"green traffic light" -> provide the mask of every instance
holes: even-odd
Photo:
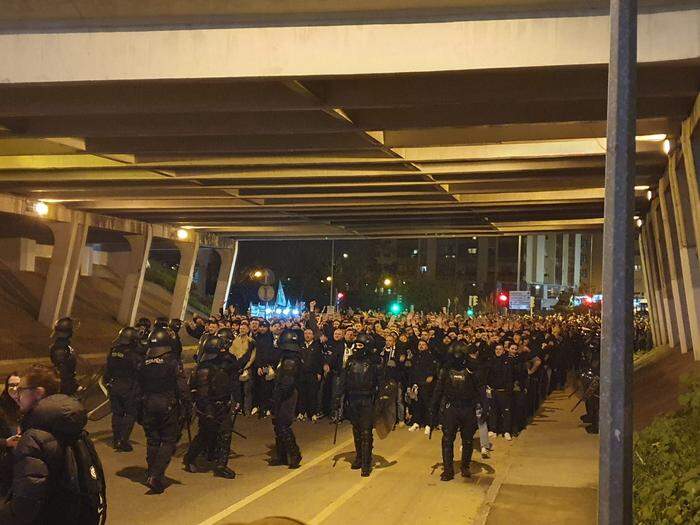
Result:
[[[390,310],[393,314],[397,314],[401,312],[401,304],[399,303],[392,303],[390,306]]]
[[[471,308],[470,307],[467,311],[467,315],[469,316],[473,316],[474,314],[474,310]]]

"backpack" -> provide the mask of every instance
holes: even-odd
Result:
[[[56,484],[57,493],[65,523],[73,525],[104,525],[106,521],[107,510],[106,491],[106,483],[101,462],[87,431],[83,431],[75,440],[64,442],[64,461],[61,475]]]

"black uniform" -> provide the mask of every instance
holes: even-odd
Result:
[[[355,351],[348,359],[341,374],[340,385],[340,392],[344,397],[345,407],[344,414],[352,423],[356,454],[352,469],[362,469],[362,476],[369,476],[372,468],[373,424],[374,406],[381,379],[381,361],[373,353],[374,341],[372,337],[364,333],[359,333],[355,343]]]
[[[104,377],[109,393],[112,415],[113,446],[115,450],[128,452],[133,450],[129,440],[137,416],[139,396],[138,374],[144,360],[144,356],[138,348],[139,340],[139,334],[135,328],[128,327],[121,330],[108,355]]]
[[[479,400],[481,387],[476,376],[469,369],[466,362],[467,350],[465,343],[457,341],[450,346],[450,359],[447,365],[441,369],[435,388],[432,405],[432,414],[433,424],[437,423],[437,416],[441,405],[445,406],[442,413],[442,428],[443,432],[442,445],[443,467],[442,480],[447,481],[454,478],[454,442],[457,432],[461,433],[462,443],[461,473],[465,478],[470,476],[469,466],[471,461],[474,434],[477,429],[475,406]]]
[[[195,471],[194,463],[199,455],[206,450],[214,450],[215,475],[231,479],[235,478],[235,472],[228,467],[234,413],[240,402],[238,379],[240,372],[236,359],[228,352],[226,347],[218,336],[212,336],[206,340],[202,358],[198,363],[197,367],[190,380],[190,389],[192,393],[199,424],[198,434],[192,442],[184,458],[185,468],[191,472]]]
[[[77,360],[75,351],[70,345],[70,340],[73,334],[73,321],[69,318],[62,318],[57,321],[54,326],[52,335],[54,340],[50,348],[50,358],[60,377],[60,392],[66,395],[73,395],[77,392],[79,387],[76,377]]]
[[[288,464],[290,468],[297,468],[300,464],[302,457],[293,432],[291,426],[295,418],[295,413],[298,397],[298,388],[302,365],[299,354],[301,339],[298,333],[292,330],[284,330],[278,340],[281,356],[276,372],[276,377],[273,395],[273,424],[276,440],[276,455],[271,458],[270,466]]]
[[[179,362],[172,346],[173,341],[169,330],[165,328],[155,328],[149,336],[149,349],[139,375],[139,383],[142,394],[141,410],[142,414],[142,422],[146,435],[147,445],[148,485],[156,492],[162,492],[164,488],[164,479],[165,471],[175,450],[179,436],[180,402],[182,395],[178,382],[179,378]]]

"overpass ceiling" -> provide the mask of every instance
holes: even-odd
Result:
[[[492,17],[550,13],[574,15],[595,12],[608,12],[609,0],[354,0],[350,2],[343,0],[310,1],[306,0],[245,0],[241,1],[217,0],[5,0],[0,11],[0,29],[9,30],[23,29],[124,27],[135,26],[186,26],[201,25],[210,26],[259,24],[288,25],[299,23],[375,22],[384,20],[441,19],[453,17]],[[697,6],[696,0],[639,0],[641,12],[662,8],[666,10]]]
[[[270,81],[190,80],[0,86],[0,192],[62,203],[69,208],[134,219],[187,226],[239,238],[368,238],[434,235],[509,234],[532,231],[598,229],[602,225],[607,71],[604,66],[587,66],[353,77],[305,78]],[[638,73],[637,135],[677,134],[681,120],[688,116],[700,86],[700,61],[641,64]],[[653,187],[667,164],[661,141],[637,141],[637,185]],[[644,207],[646,190],[638,190],[637,207]]]

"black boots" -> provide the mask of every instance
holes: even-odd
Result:
[[[276,437],[275,442],[275,449],[271,458],[268,464],[271,466],[276,466],[287,465],[287,454],[284,445],[283,441],[280,437]]]
[[[294,469],[298,468],[302,459],[301,453],[299,448],[296,442],[294,434],[290,431],[283,436],[284,444],[286,451],[288,455],[289,463],[289,468]]]
[[[361,476],[366,477],[370,475],[372,468],[372,452],[373,440],[372,431],[370,428],[369,431],[365,430],[361,432]]]
[[[218,477],[229,479],[233,479],[236,477],[236,473],[226,465],[220,465],[214,468],[214,475]]]
[[[453,465],[454,457],[453,442],[446,442],[444,439],[442,445],[443,467],[443,471],[440,477],[441,481],[451,481],[454,477],[454,463]]]
[[[351,465],[351,469],[356,470],[361,468],[362,464],[362,454],[361,439],[361,435],[359,430],[353,427],[353,432],[355,447],[355,457]]]

